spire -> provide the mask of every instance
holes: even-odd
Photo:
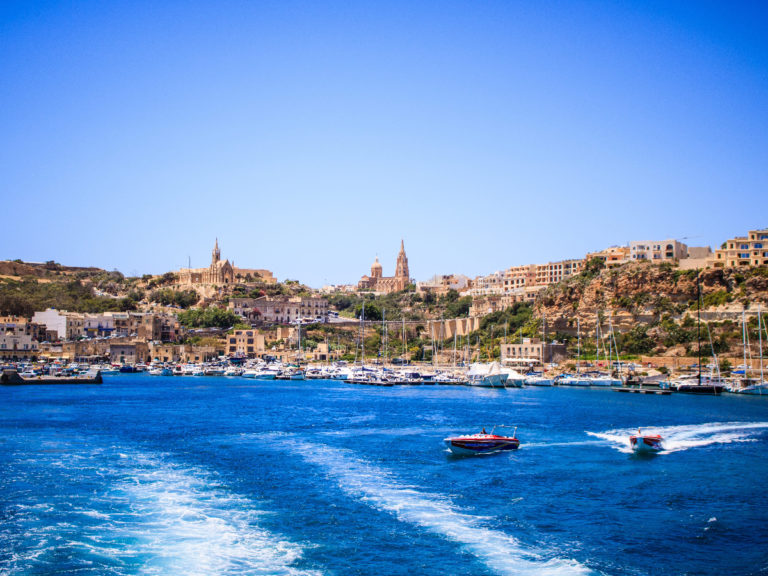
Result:
[[[220,260],[220,250],[218,244],[218,240],[216,237],[215,245],[212,254],[212,265],[213,265]]]
[[[397,262],[395,276],[402,279],[409,279],[410,275],[409,273],[408,260],[404,248],[404,242],[401,237],[401,247],[400,252],[397,258]]]

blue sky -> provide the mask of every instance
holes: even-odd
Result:
[[[515,265],[583,256],[585,252],[635,240],[675,237],[693,245],[716,245],[751,228],[768,226],[768,7],[764,2],[381,2],[56,2],[0,2],[0,190],[3,209],[0,258],[99,266],[128,274],[159,273],[186,265],[207,266],[214,238],[237,266],[272,269],[279,279],[295,278],[313,285],[356,282],[378,254],[387,276],[393,273],[400,239],[404,238],[413,277],[424,280],[436,273],[483,274]]]

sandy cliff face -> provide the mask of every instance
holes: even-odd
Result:
[[[659,322],[664,316],[679,321],[687,314],[695,315],[697,298],[696,271],[680,271],[668,265],[655,265],[648,263],[631,263],[611,270],[604,269],[594,274],[586,273],[549,288],[537,302],[536,313],[546,315],[548,326],[563,332],[574,333],[577,317],[583,330],[593,330],[599,314],[605,328],[610,316],[616,330],[623,333],[640,323],[651,324]],[[768,302],[768,269],[759,269],[747,271],[713,269],[700,272],[702,299],[702,319],[715,321],[738,319],[746,305],[749,314],[754,315],[758,301],[765,309]]]

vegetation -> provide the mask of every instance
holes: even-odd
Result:
[[[230,310],[210,306],[202,309],[192,309],[180,312],[177,316],[180,324],[188,328],[208,328],[212,327],[227,328],[237,325],[240,321],[240,317]]]
[[[64,282],[40,282],[35,279],[25,279],[20,281],[10,280],[0,281],[0,314],[6,314],[30,317],[36,311],[41,311],[51,307],[76,312],[132,311],[136,309],[136,301],[131,298],[116,298],[95,296],[91,288],[83,284],[80,280],[74,279]]]
[[[188,308],[194,305],[198,302],[199,298],[198,294],[194,290],[178,291],[166,288],[153,291],[149,297],[150,301],[158,303],[167,306],[172,305],[181,308]]]
[[[617,339],[617,344],[620,350],[626,354],[649,354],[656,346],[654,339],[648,333],[649,325],[637,324],[629,331],[621,335]]]

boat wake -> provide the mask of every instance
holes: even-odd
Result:
[[[281,449],[295,453],[309,463],[319,467],[336,482],[343,492],[378,510],[394,515],[398,520],[424,528],[449,540],[458,543],[498,574],[533,575],[590,574],[589,568],[572,560],[548,557],[537,551],[525,548],[513,537],[503,532],[483,526],[484,518],[461,511],[447,498],[426,494],[411,486],[401,484],[388,471],[357,458],[348,450],[335,448],[324,445],[277,437],[272,442]]]
[[[709,423],[694,425],[688,425],[661,427],[641,427],[644,434],[659,434],[663,437],[664,451],[659,454],[676,452],[716,444],[725,444],[737,442],[753,442],[768,429],[768,422],[731,422],[729,423]],[[628,428],[598,432],[586,432],[591,436],[607,441],[614,448],[621,452],[632,453],[628,440],[630,435],[637,433],[637,428]]]
[[[44,572],[53,568],[83,574],[166,574],[205,575],[215,574],[306,575],[320,573],[298,569],[295,564],[302,556],[302,547],[257,525],[266,513],[256,509],[252,501],[229,491],[203,470],[169,463],[163,456],[132,452],[123,448],[120,452],[96,450],[90,453],[69,455],[66,463],[35,460],[36,469],[55,469],[49,481],[61,489],[61,493],[50,492],[33,502],[20,498],[0,531],[0,547],[12,553],[4,559],[0,554],[0,574],[12,575]]]

